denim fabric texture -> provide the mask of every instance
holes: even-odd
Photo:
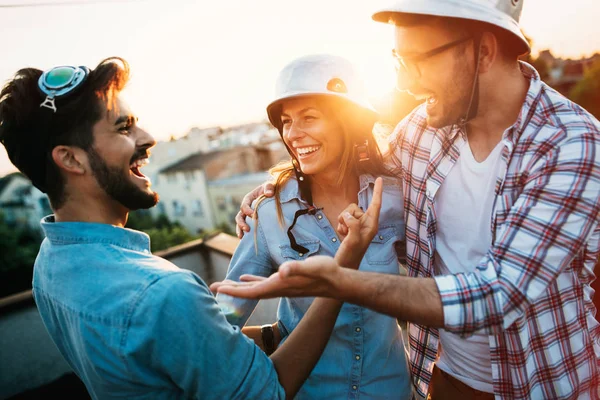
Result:
[[[41,221],[46,236],[34,267],[33,289],[35,301],[48,332],[61,353],[84,383],[93,399],[282,399],[286,397],[272,362],[252,341],[228,323],[209,289],[199,276],[151,254],[149,237],[143,233],[106,224],[74,222],[56,222],[51,215]]]
[[[410,398],[411,386],[401,330],[395,319],[352,304],[344,304],[336,323],[334,331],[320,360],[295,399],[399,399]],[[302,260],[315,255],[325,255],[334,256],[340,244],[339,238],[323,212],[299,217],[292,231],[297,243],[310,250],[305,254],[297,252],[291,248],[286,232],[292,222],[295,212],[308,206],[301,198],[296,179],[290,179],[280,193],[284,221],[284,229],[278,222],[274,197],[261,202],[257,210],[258,228],[250,221],[251,231],[245,234],[231,261],[227,278],[236,281],[243,274],[268,276],[277,271],[279,265],[288,260]],[[384,189],[378,230],[360,265],[360,270],[399,275],[399,266],[395,246],[399,242],[404,241],[403,198],[399,180],[395,178],[384,178]],[[315,298],[282,298],[278,307],[278,323],[285,340],[301,320]],[[233,298],[219,294],[216,299],[228,309],[227,318],[233,325],[244,326],[256,306],[258,301]],[[375,177],[363,174],[360,178],[359,206],[366,210],[372,197]]]

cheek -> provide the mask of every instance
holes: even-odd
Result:
[[[131,158],[135,152],[135,145],[133,141],[124,137],[114,138],[112,142],[107,144],[101,151],[98,149],[100,153],[108,165],[117,166],[124,166],[128,167]]]

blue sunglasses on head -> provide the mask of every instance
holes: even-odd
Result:
[[[38,87],[46,96],[45,100],[39,106],[48,108],[56,112],[57,110],[54,99],[65,96],[72,92],[82,84],[90,73],[90,69],[84,66],[75,67],[73,66],[59,66],[46,71],[41,75],[38,81]]]

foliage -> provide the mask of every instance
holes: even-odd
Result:
[[[199,236],[195,236],[191,234],[184,228],[180,226],[174,226],[170,228],[152,228],[145,231],[150,237],[151,243],[151,251],[154,252],[162,250],[188,242],[199,238]]]
[[[179,222],[171,222],[166,215],[162,214],[155,218],[147,211],[135,211],[130,213],[126,227],[144,232],[150,236],[151,246],[151,251],[154,252],[162,250],[185,243],[200,238],[200,235],[193,235],[186,230]]]
[[[572,89],[569,96],[571,100],[583,107],[597,118],[600,119],[600,60],[597,60],[585,74],[583,79]]]
[[[26,290],[30,289],[32,280],[33,271],[33,267],[42,239],[39,233],[27,227],[15,227],[7,224],[2,213],[0,211],[0,298]]]

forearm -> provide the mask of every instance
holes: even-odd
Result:
[[[443,327],[444,317],[441,298],[433,278],[415,278],[385,274],[357,271],[342,269],[337,287],[332,296],[342,301],[362,306],[383,314],[389,315],[399,319],[436,328]]]
[[[301,386],[308,377],[319,359],[328,341],[343,303],[336,300],[321,298],[317,297],[299,324],[290,335],[282,346],[274,352],[271,358],[279,376],[279,380],[285,391],[287,398],[293,398]]]

